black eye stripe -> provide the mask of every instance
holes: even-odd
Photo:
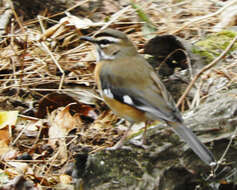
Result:
[[[98,44],[107,45],[105,44],[110,44],[115,43],[106,39],[101,39],[103,40],[100,40],[99,39]]]

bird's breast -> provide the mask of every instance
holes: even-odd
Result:
[[[145,112],[139,110],[133,107],[126,104],[124,104],[112,98],[108,97],[104,95],[103,96],[104,100],[107,105],[112,109],[112,111],[120,117],[121,117],[129,121],[129,122],[136,123],[143,122],[147,120],[147,118],[145,114]]]

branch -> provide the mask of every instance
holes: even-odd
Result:
[[[228,52],[232,47],[236,41],[237,40],[237,36],[235,36],[233,40],[230,43],[226,49],[214,60],[209,64],[202,69],[199,73],[196,74],[188,86],[183,94],[178,101],[176,105],[178,108],[182,102],[189,92],[194,84],[201,75],[206,71],[211,68],[215,65],[222,59],[225,57]]]

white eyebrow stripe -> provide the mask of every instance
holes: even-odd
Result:
[[[111,42],[116,43],[121,42],[121,39],[120,39],[113,37],[109,36],[105,36],[103,37],[98,37],[97,39],[98,41],[103,40],[107,40]]]
[[[103,48],[110,46],[112,44],[101,44],[99,45]]]

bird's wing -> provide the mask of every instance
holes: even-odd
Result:
[[[134,107],[139,110],[144,111],[151,119],[158,120],[158,119],[166,121],[172,128],[181,138],[187,142],[194,152],[206,163],[210,165],[215,165],[216,163],[215,159],[211,152],[205,147],[193,133],[192,131],[183,124],[181,115],[179,111],[178,111],[172,98],[152,68],[145,62],[140,61],[137,58],[136,61],[130,60],[129,64],[134,64],[131,71],[127,66],[126,68],[127,62],[124,67],[120,65],[116,68],[116,73],[110,74],[112,73],[109,67],[103,70],[101,75],[100,80],[102,91],[102,96],[108,96],[109,98],[113,98],[122,103]]]
[[[168,121],[183,121],[180,113],[175,106],[173,99],[167,91],[165,87],[160,80],[157,75],[149,65],[141,59],[136,59],[136,65],[132,71],[129,71],[129,68],[123,67],[121,66],[117,68],[117,72],[112,75],[108,68],[103,73],[103,69],[100,79],[103,94],[120,102],[134,107],[142,111],[146,112],[148,116],[152,119],[156,120],[157,119]],[[132,59],[130,64],[133,64]],[[122,70],[121,73],[120,75],[120,70]]]

